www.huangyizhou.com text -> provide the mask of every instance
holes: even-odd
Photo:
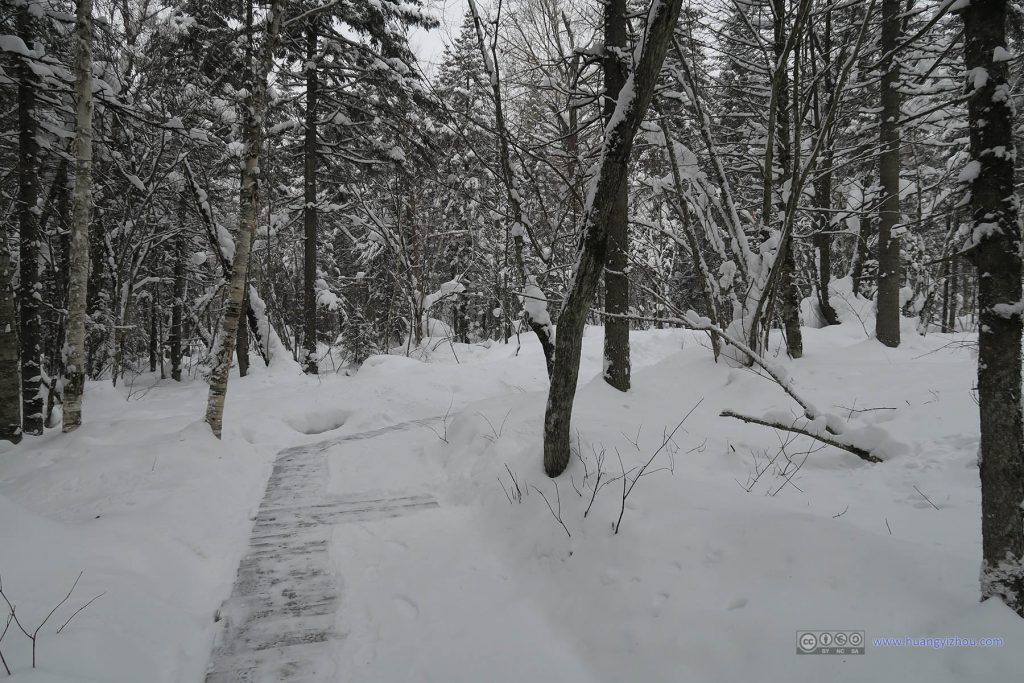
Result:
[[[872,638],[872,644],[877,648],[928,648],[935,649],[958,648],[996,648],[1004,646],[1004,639],[999,637],[968,637],[952,636],[950,637],[900,637],[892,638],[888,637]]]

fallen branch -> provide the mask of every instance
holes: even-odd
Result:
[[[881,463],[882,459],[867,450],[851,444],[841,442],[830,435],[815,433],[798,427],[794,424],[789,425],[739,413],[729,410],[723,410],[719,416],[735,418],[745,422],[790,432],[806,436],[828,445],[847,451],[868,462]]]

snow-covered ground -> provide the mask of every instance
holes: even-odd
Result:
[[[26,639],[11,629],[0,645],[17,681],[201,682],[217,628],[213,615],[229,593],[276,451],[420,418],[442,416],[431,425],[329,447],[329,492],[347,496],[433,494],[441,505],[400,516],[336,524],[330,550],[341,587],[338,640],[324,681],[449,681],[1011,681],[1024,669],[1024,623],[999,603],[977,603],[980,541],[976,406],[971,391],[975,362],[965,335],[916,336],[908,326],[900,349],[883,348],[855,323],[805,332],[805,359],[783,363],[808,400],[857,426],[875,425],[896,442],[886,463],[871,465],[851,455],[717,415],[724,407],[757,415],[796,407],[777,386],[751,370],[714,363],[705,337],[676,329],[633,333],[634,390],[622,395],[600,380],[601,329],[588,329],[575,416],[579,455],[557,482],[543,475],[540,450],[546,378],[539,349],[525,336],[522,347],[432,344],[423,361],[397,356],[371,358],[356,375],[302,376],[289,364],[230,383],[224,441],[214,440],[199,419],[205,405],[205,385],[140,378],[130,388],[91,383],[86,397],[87,425],[70,437],[55,432],[0,450],[0,579],[26,626],[33,629],[84,571],[75,592],[40,634],[35,673]],[[797,656],[798,630],[862,629],[868,638],[863,656]],[[1001,638],[1002,647],[881,647],[875,638]],[[693,411],[622,503],[622,474],[647,461],[689,411]],[[59,634],[54,632],[80,605],[102,593]],[[600,456],[603,475],[590,507]]]

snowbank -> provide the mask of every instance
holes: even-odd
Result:
[[[347,635],[332,655],[336,680],[793,681],[927,680],[931,683],[1016,680],[1024,663],[1024,623],[998,603],[977,603],[980,550],[976,406],[971,396],[975,362],[961,335],[907,335],[899,349],[887,349],[866,336],[860,320],[805,332],[805,358],[787,361],[781,339],[771,338],[773,361],[824,414],[838,415],[848,429],[903,445],[883,464],[870,464],[837,449],[718,416],[721,410],[797,416],[795,403],[758,372],[713,363],[706,336],[675,329],[633,333],[633,389],[624,395],[602,382],[602,329],[587,329],[574,421],[578,452],[565,475],[554,482],[543,475],[540,450],[547,373],[535,338],[524,334],[521,345],[441,343],[422,355],[429,363],[401,356],[372,356],[354,376],[282,374],[254,366],[253,375],[230,381],[224,442],[214,441],[198,419],[205,404],[205,384],[140,381],[132,388],[88,385],[86,426],[70,437],[53,432],[0,451],[0,570],[5,588],[30,624],[43,616],[84,570],[73,598],[54,620],[55,627],[92,596],[106,592],[58,636],[48,627],[40,644],[41,673],[29,673],[24,643],[9,633],[1,647],[17,672],[12,681],[202,681],[219,604],[227,596],[268,471],[269,457],[279,449],[428,417],[439,418],[430,424],[328,448],[331,492],[357,499],[430,493],[441,506],[415,514],[338,526],[331,549],[344,589],[338,627]],[[829,627],[865,630],[867,653],[845,657],[796,657],[795,632]],[[874,639],[910,637],[1003,638],[1002,648],[882,648]],[[622,474],[629,483],[687,411],[693,412],[622,503]]]

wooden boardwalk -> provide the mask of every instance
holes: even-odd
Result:
[[[334,679],[331,653],[343,637],[335,626],[340,600],[340,585],[328,550],[333,525],[401,515],[439,505],[431,494],[372,497],[332,496],[325,491],[329,477],[326,451],[337,446],[427,424],[437,418],[412,421],[283,450],[278,454],[253,528],[249,549],[241,562],[231,595],[219,612],[222,629],[218,634],[205,683],[325,683]]]

